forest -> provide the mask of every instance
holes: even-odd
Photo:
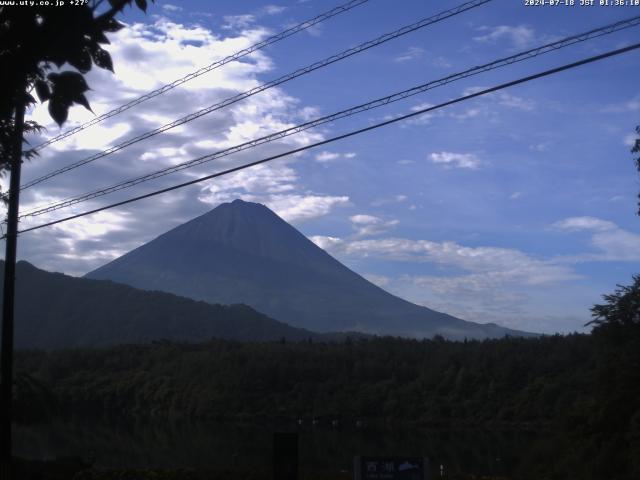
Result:
[[[639,276],[635,286],[606,297],[607,303],[594,307],[595,325],[592,334],[455,342],[440,338],[413,340],[394,338],[351,339],[338,343],[307,341],[244,342],[216,339],[197,344],[162,341],[144,345],[127,345],[98,349],[71,349],[55,351],[22,351],[17,355],[16,413],[21,423],[42,422],[59,416],[112,417],[149,417],[259,424],[296,424],[339,425],[344,428],[472,428],[532,430],[557,440],[548,442],[547,449],[558,449],[554,462],[541,462],[528,478],[564,478],[625,479],[640,478],[640,328],[638,302]]]

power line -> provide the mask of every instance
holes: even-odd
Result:
[[[340,61],[399,37],[454,16],[487,3],[493,0],[473,0],[426,18],[348,49],[268,82],[209,106],[133,138],[37,178],[24,184],[20,189],[26,189],[31,187],[51,178],[110,155],[127,147],[218,110],[222,109],[259,93]]]
[[[528,59],[581,42],[615,32],[625,28],[640,25],[640,15],[560,40],[479,66],[384,97],[326,116],[225,149],[209,154],[169,167],[78,196],[55,202],[44,207],[38,207],[21,215],[22,218],[44,214],[124,189],[173,173],[245,150],[307,130],[311,128],[395,102],[453,82]]]
[[[406,98],[454,81],[507,65],[593,38],[607,34],[621,29],[640,24],[640,16],[602,27],[577,35],[570,37],[477,67],[397,93],[327,116],[247,142],[170,167],[104,188],[67,199],[25,213],[20,217],[34,216],[49,212],[120,190],[131,187],[140,183],[150,180],[241,151],[306,130],[310,128]]]
[[[346,3],[283,31],[264,40],[184,76],[174,81],[135,99],[76,127],[60,134],[34,147],[32,151],[38,151],[54,143],[77,133],[108,118],[112,117],[150,99],[160,95],[180,85],[231,62],[239,59],[311,27],[328,19],[352,9],[370,0],[352,0]]]
[[[544,77],[631,51],[640,48],[640,42],[632,45],[587,58],[508,82],[442,103],[410,113],[318,142],[259,160],[162,189],[81,213],[21,230],[17,233],[25,233],[61,223],[155,196],[208,180],[226,175],[287,156],[331,143],[389,125],[404,120],[471,99]]]

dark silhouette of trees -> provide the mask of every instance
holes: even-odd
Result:
[[[589,324],[594,324],[596,329],[616,326],[625,327],[632,327],[640,325],[640,275],[634,275],[632,286],[623,286],[619,285],[615,293],[602,296],[606,303],[602,304],[594,305],[591,310],[594,318]]]
[[[33,6],[0,6],[0,74],[2,94],[0,98],[0,170],[7,171],[10,167],[9,159],[14,145],[17,110],[36,102],[34,93],[41,102],[49,102],[48,109],[52,118],[61,126],[66,120],[69,108],[76,103],[91,109],[85,93],[90,89],[83,76],[90,71],[93,65],[113,71],[113,63],[109,53],[101,46],[109,43],[106,33],[118,31],[125,26],[114,18],[128,5],[132,4],[133,0],[108,0],[109,7],[98,14],[103,0],[94,0],[81,5],[45,6],[38,2]],[[22,130],[23,135],[38,129],[36,122],[26,121]],[[146,12],[147,0],[135,0],[136,6]]]
[[[109,0],[107,5],[103,0],[89,0],[85,2],[68,2],[64,5],[56,5],[52,2],[35,2],[31,5],[0,6],[0,174],[10,172],[9,193],[2,198],[8,204],[2,314],[2,336],[0,402],[0,476],[11,479],[11,435],[13,368],[13,327],[17,238],[17,223],[19,207],[20,175],[23,158],[33,156],[33,152],[23,152],[24,134],[39,130],[39,125],[25,119],[25,109],[36,101],[31,92],[35,91],[41,102],[47,102],[50,115],[60,126],[67,120],[69,108],[75,103],[91,109],[85,94],[90,88],[83,77],[94,65],[114,71],[110,54],[100,46],[110,42],[105,34],[125,27],[113,18],[128,5],[134,0]],[[135,0],[136,6],[146,12],[147,0]]]
[[[529,458],[525,474],[514,478],[566,478],[631,480],[640,477],[640,377],[638,336],[614,347],[603,335],[575,335],[460,342],[382,338],[338,343],[281,341],[247,343],[219,340],[198,344],[164,342],[145,345],[124,345],[103,349],[74,349],[49,352],[35,351],[18,352],[17,361],[21,384],[17,394],[26,408],[20,411],[22,421],[41,421],[50,415],[74,414],[86,419],[109,418],[130,421],[136,417],[201,422],[211,420],[262,425],[298,425],[298,418],[308,427],[315,418],[317,428],[333,428],[333,420],[338,420],[339,428],[356,429],[358,420],[369,428],[467,428],[512,429],[544,432],[540,452],[519,452]]]
[[[597,367],[593,374],[593,406],[584,431],[592,440],[592,446],[598,451],[597,474],[604,478],[640,478],[640,395],[640,275],[635,275],[631,286],[619,286],[614,293],[603,296],[605,303],[596,305],[592,308],[593,321],[594,355]]]
[[[635,142],[633,146],[632,147],[631,152],[638,155],[635,159],[636,168],[640,174],[640,126],[636,126],[636,132],[638,136],[635,140]],[[639,200],[638,205],[638,215],[640,215],[640,194],[639,192],[638,197]]]

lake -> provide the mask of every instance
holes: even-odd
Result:
[[[129,421],[114,421],[88,422],[75,419],[55,421],[47,425],[14,425],[14,454],[25,458],[47,460],[63,457],[96,457],[96,468],[192,468],[199,469],[242,466],[251,466],[261,470],[270,468],[273,448],[273,435],[275,431],[299,431],[300,473],[307,471],[345,472],[350,470],[355,455],[401,455],[424,456],[430,459],[434,471],[439,473],[441,464],[446,474],[465,473],[515,478],[540,456],[535,454],[546,441],[542,435],[528,432],[467,429],[452,430],[440,429],[375,428],[338,425],[313,426],[309,420],[300,426],[295,424],[275,426],[239,425],[134,419]]]

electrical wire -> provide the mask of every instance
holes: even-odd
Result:
[[[174,81],[135,99],[76,127],[60,134],[34,147],[31,151],[38,151],[52,144],[77,133],[108,118],[112,117],[146,101],[162,94],[180,85],[231,62],[239,59],[320,23],[328,19],[352,9],[370,0],[352,0],[346,3],[283,31],[264,40],[184,76]]]
[[[51,178],[110,155],[134,144],[152,137],[211,113],[229,106],[259,93],[340,61],[399,37],[454,16],[487,3],[493,0],[473,0],[449,9],[368,41],[356,46],[299,69],[268,82],[204,108],[169,123],[120,143],[116,145],[25,183],[21,186],[21,190],[29,188]]]
[[[123,181],[113,185],[49,204],[43,207],[39,207],[23,213],[19,218],[37,216],[108,194],[151,180],[217,159],[301,132],[330,122],[389,104],[459,80],[525,60],[581,42],[615,32],[627,28],[640,25],[640,16],[637,16],[547,44],[479,66],[399,92],[322,117],[244,143],[131,179]]]
[[[321,141],[236,167],[195,179],[122,201],[74,215],[21,230],[17,233],[24,233],[44,228],[96,213],[145,199],[208,180],[226,175],[287,156],[302,152],[313,148],[331,143],[370,131],[439,109],[484,95],[568,70],[640,48],[640,42],[632,45],[590,57],[508,82],[426,108],[421,109],[398,117]]]

